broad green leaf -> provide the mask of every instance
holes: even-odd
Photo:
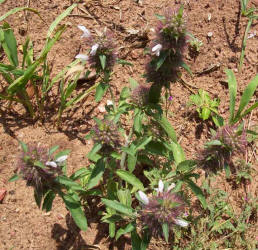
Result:
[[[100,55],[99,57],[101,64],[102,69],[105,70],[106,64],[106,56],[104,55]]]
[[[101,179],[104,173],[105,169],[105,164],[103,160],[104,159],[99,159],[101,160],[98,160],[92,172],[87,185],[87,189],[90,189],[99,184],[99,182]]]
[[[12,182],[17,180],[21,177],[19,175],[15,174],[8,180],[8,182]]]
[[[139,141],[135,147],[135,150],[140,151],[138,150],[143,150],[148,143],[152,140],[152,136],[148,136],[150,137],[144,137],[144,138],[140,140],[140,143]]]
[[[116,227],[114,222],[110,222],[109,225],[109,236],[112,238],[116,237],[115,236],[115,229]]]
[[[192,169],[193,171],[193,169],[196,164],[196,162],[192,160],[187,160],[180,162],[178,165],[176,170],[181,173],[183,173],[190,172]]]
[[[128,170],[132,173],[134,171],[137,161],[137,154],[135,155],[128,154],[127,158],[128,166]]]
[[[169,233],[169,227],[168,223],[163,223],[162,225],[162,229],[164,237],[167,243],[168,243]]]
[[[135,223],[130,223],[128,224],[127,224],[125,228],[121,228],[117,231],[116,235],[116,239],[117,241],[120,237],[120,236],[125,234],[128,233],[133,232],[131,231],[135,230],[136,226]]]
[[[49,38],[50,37],[57,26],[64,18],[70,14],[73,9],[78,5],[74,3],[74,4],[69,7],[54,20],[54,22],[52,22],[47,33],[47,38]]]
[[[187,73],[188,73],[192,76],[193,75],[191,70],[189,66],[183,61],[181,61],[179,65],[187,71]]]
[[[192,180],[188,179],[186,180],[185,180],[188,185],[192,191],[197,197],[200,201],[204,209],[208,208],[207,207],[207,205],[205,197],[202,191]]]
[[[64,194],[62,197],[65,204],[68,210],[70,211],[73,218],[76,224],[81,230],[86,231],[88,226],[87,225],[87,220],[83,211],[81,207],[80,202],[76,201],[72,196],[68,194]]]
[[[3,48],[7,56],[9,61],[13,66],[17,67],[19,63],[18,61],[17,48],[17,44],[16,39],[12,30],[8,23],[4,23],[2,27],[0,29],[0,41]]]
[[[134,125],[134,130],[139,133],[142,131],[142,121],[144,114],[138,109],[136,110],[135,110]]]
[[[121,92],[120,95],[120,101],[125,100],[130,96],[130,89],[128,87],[124,87]]]
[[[80,191],[85,191],[84,187],[83,189],[81,185],[75,182],[69,178],[65,176],[58,176],[56,179],[56,181],[63,185],[65,185],[67,187],[73,189],[71,190]]]
[[[183,150],[181,146],[177,143],[171,142],[171,144],[169,146],[171,147],[175,161],[176,165],[177,165],[181,162],[185,160],[185,155]]]
[[[163,143],[158,141],[151,141],[145,146],[145,150],[150,153],[153,154],[162,156],[166,156],[167,154],[167,150]]]
[[[119,189],[117,192],[117,196],[120,202],[125,205],[130,206],[131,206],[132,202],[132,200],[131,193],[129,189]]]
[[[235,122],[239,120],[240,115],[246,106],[247,106],[256,90],[257,90],[258,82],[258,73],[255,77],[248,85],[245,89],[241,98],[239,108],[235,117]]]
[[[56,194],[51,190],[49,190],[45,196],[44,199],[42,207],[42,210],[45,210],[47,212],[51,211],[52,207],[53,201],[55,198]]]
[[[202,107],[201,117],[203,120],[207,120],[209,117],[211,113],[210,109],[206,107],[204,107],[203,109]]]
[[[98,154],[97,154],[101,148],[103,146],[99,143],[95,143],[93,147],[90,152],[89,152],[87,156],[89,159],[90,160],[94,162],[96,162],[102,157]]]
[[[102,98],[106,92],[109,87],[109,85],[102,82],[96,87],[95,101],[97,102],[101,101]]]
[[[142,250],[141,247],[141,243],[142,243],[141,239],[137,233],[136,229],[132,231],[131,234],[131,238],[132,250]]]
[[[160,55],[157,59],[155,70],[158,71],[161,66],[162,66],[166,59],[168,55],[168,52],[166,51],[162,51],[161,50]]]
[[[139,84],[135,79],[131,78],[129,78],[129,81],[131,89],[132,89],[136,88]]]
[[[235,105],[237,90],[237,82],[234,74],[232,70],[228,69],[225,70],[225,71],[228,77],[228,82],[230,98],[230,123],[232,123],[234,119],[234,115]]]
[[[119,212],[128,216],[133,216],[134,214],[134,210],[130,207],[122,204],[115,200],[110,200],[102,198],[103,199],[101,199],[104,204],[108,207],[113,209]]]
[[[171,125],[170,123],[165,116],[162,115],[160,119],[157,115],[156,119],[157,121],[165,131],[172,141],[176,143],[177,141],[176,133],[174,129]]]
[[[91,171],[85,168],[85,167],[83,168],[82,168],[73,173],[69,178],[74,181],[82,178],[91,174]]]
[[[142,190],[144,189],[144,187],[142,183],[136,176],[131,173],[124,170],[117,170],[116,173],[120,178],[129,183],[136,188]]]

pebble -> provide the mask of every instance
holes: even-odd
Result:
[[[98,107],[98,108],[101,113],[107,112],[106,111],[105,106],[103,104]]]

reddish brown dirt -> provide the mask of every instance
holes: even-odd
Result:
[[[77,232],[75,228],[70,222],[68,213],[60,200],[55,200],[52,211],[47,214],[37,209],[33,197],[33,193],[31,189],[25,186],[25,182],[8,183],[7,181],[12,175],[15,168],[17,154],[20,151],[17,140],[39,142],[50,146],[59,145],[63,148],[72,149],[68,161],[69,173],[87,164],[86,155],[92,145],[85,142],[83,138],[92,126],[92,117],[101,115],[96,105],[92,102],[94,98],[90,97],[65,116],[61,133],[52,125],[55,114],[51,114],[44,125],[37,123],[33,125],[25,119],[22,107],[16,106],[12,108],[16,111],[6,112],[6,103],[1,101],[0,134],[0,189],[7,189],[7,194],[3,202],[0,206],[0,249],[130,249],[126,238],[122,238],[118,244],[114,245],[108,237],[108,228],[104,225],[98,223],[96,212],[88,214],[90,227],[87,232]],[[194,60],[185,52],[187,62],[194,73],[219,63],[220,67],[212,72],[191,78],[184,73],[183,78],[192,85],[209,91],[210,95],[221,99],[220,111],[225,118],[228,116],[229,99],[224,68],[232,68],[236,73],[239,90],[242,91],[249,81],[258,73],[258,56],[257,35],[247,41],[246,56],[241,74],[237,72],[238,59],[240,55],[241,42],[248,19],[241,17],[238,1],[234,0],[220,1],[188,0],[185,8],[188,16],[188,30],[204,43],[199,56]],[[155,26],[155,13],[161,13],[165,6],[174,6],[181,1],[157,1],[143,0],[141,5],[132,0],[116,1],[93,1],[89,0],[79,4],[80,9],[75,9],[72,16],[68,17],[63,21],[68,27],[62,38],[54,47],[48,58],[53,62],[53,75],[73,60],[83,43],[80,39],[81,34],[76,25],[81,24],[90,29],[102,29],[106,26],[114,31],[117,42],[120,48],[120,57],[134,63],[134,67],[115,66],[112,83],[118,92],[124,86],[128,86],[128,78],[132,77],[143,83],[142,75],[144,71],[146,60],[143,54],[144,46],[142,39],[138,40],[127,34],[126,29],[140,30],[139,34],[147,33],[151,38],[150,28]],[[188,119],[186,105],[189,99],[190,91],[180,83],[176,83],[172,87],[173,102],[170,108],[171,115],[170,120],[178,135],[181,144],[189,158],[195,157],[198,151],[209,137],[207,125],[196,119]],[[34,42],[35,54],[39,53],[44,43],[48,26],[53,20],[71,4],[69,0],[62,0],[51,1],[44,0],[40,1],[30,1],[30,7],[39,10],[46,23],[42,22],[35,14],[20,12],[6,19],[15,31],[19,44],[23,43],[28,34]],[[239,204],[244,191],[243,186],[233,191],[229,185],[221,182],[220,187],[232,193],[232,203]],[[0,16],[16,6],[24,6],[27,2],[10,0],[1,5]],[[257,110],[248,121],[250,125],[257,124]],[[151,245],[150,249],[166,249],[157,242]],[[258,34],[257,21],[252,27],[250,32]],[[249,185],[250,192],[255,195],[256,185]],[[213,31],[212,39],[207,40],[207,33]],[[211,12],[211,21],[207,19],[207,14]],[[257,5],[257,0],[252,2]]]

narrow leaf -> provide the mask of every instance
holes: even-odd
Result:
[[[105,169],[105,165],[103,159],[99,159],[101,160],[98,160],[92,172],[88,182],[87,187],[89,189],[93,188],[93,187],[98,185],[100,180],[102,177],[104,173]]]
[[[143,190],[144,188],[143,184],[142,183],[136,176],[131,173],[124,170],[117,170],[116,173],[120,178],[129,183],[133,186],[137,188],[138,189]]]
[[[128,216],[133,216],[134,210],[132,208],[122,204],[117,201],[113,200],[110,200],[102,198],[103,199],[101,199],[104,204],[108,207],[113,209]]]

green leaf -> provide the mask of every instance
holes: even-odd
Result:
[[[130,154],[128,154],[127,158],[128,166],[128,170],[132,173],[134,171],[137,161],[137,153],[135,156]]]
[[[116,227],[114,222],[110,222],[109,225],[109,236],[112,238],[114,238],[115,234],[115,229]]]
[[[10,85],[9,84],[8,91],[10,93],[14,93],[17,89],[24,88],[27,83],[31,78],[37,68],[44,60],[50,50],[55,43],[60,37],[64,31],[65,30],[65,26],[61,26],[57,31],[54,37],[48,41],[41,53],[40,57],[29,67],[27,69],[24,73],[23,75],[18,78]]]
[[[1,29],[0,30],[0,41],[3,48],[7,56],[9,61],[13,66],[17,67],[19,63],[18,61],[17,48],[17,44],[16,39],[12,30],[8,23],[4,23]]]
[[[45,210],[47,212],[51,211],[53,202],[54,198],[55,200],[56,194],[51,190],[49,190],[45,196],[44,201],[42,206],[42,210]]]
[[[131,238],[132,250],[142,250],[141,247],[141,243],[142,243],[141,239],[137,233],[136,229],[132,231],[131,234]]]
[[[163,143],[158,141],[151,141],[145,146],[145,150],[150,153],[153,154],[162,156],[166,156],[167,154],[167,150]]]
[[[64,18],[70,14],[73,9],[78,5],[74,3],[74,4],[69,7],[54,20],[54,22],[52,22],[47,33],[47,38],[49,38],[50,37],[57,26]]]
[[[124,87],[121,92],[120,95],[120,101],[126,100],[130,95],[130,89],[128,87]]]
[[[181,61],[179,65],[183,68],[192,76],[193,75],[191,69],[190,68],[185,62]]]
[[[82,168],[73,173],[69,178],[74,181],[82,178],[91,174],[91,171],[85,168],[85,167],[83,168]]]
[[[171,144],[169,146],[171,147],[175,161],[175,162],[177,165],[181,162],[185,160],[185,155],[183,150],[181,146],[177,143],[171,142]]]
[[[161,66],[162,66],[166,59],[168,55],[168,52],[166,51],[162,51],[161,50],[160,55],[157,59],[155,70],[158,71]]]
[[[129,80],[130,85],[131,89],[132,89],[136,88],[139,84],[136,80],[130,77]]]
[[[142,121],[144,114],[138,109],[135,110],[134,125],[134,130],[139,133],[142,131]]]
[[[152,140],[152,136],[148,136],[150,137],[145,137],[139,141],[135,147],[135,149],[136,151],[143,150],[148,143]]]
[[[102,82],[99,84],[98,85],[96,89],[95,100],[97,102],[101,101],[102,98],[106,92],[109,87],[109,85]]]
[[[125,228],[121,228],[117,231],[116,236],[115,240],[116,239],[117,241],[120,237],[120,236],[125,234],[128,233],[133,232],[131,231],[135,230],[136,226],[135,223],[131,223],[127,224]]]
[[[157,104],[159,102],[162,88],[162,85],[158,84],[152,84],[150,88],[149,95],[149,102],[155,104]]]
[[[144,188],[143,184],[142,183],[136,176],[131,173],[124,170],[117,170],[116,173],[119,177],[133,186],[138,189],[143,190]]]
[[[60,147],[56,145],[56,146],[51,147],[49,150],[49,155],[51,155]]]
[[[103,199],[101,199],[104,204],[108,207],[113,209],[121,213],[131,217],[134,215],[134,210],[130,207],[122,204],[117,201],[113,200],[110,200],[102,198]]]
[[[87,185],[87,189],[89,189],[93,188],[93,187],[98,185],[104,173],[105,169],[105,165],[103,159],[99,159],[101,160],[98,160],[92,172]]]
[[[169,233],[169,228],[168,223],[163,223],[162,225],[162,229],[164,237],[167,243],[168,243]]]
[[[76,224],[81,230],[86,231],[88,226],[87,225],[87,220],[81,207],[81,206],[80,202],[76,201],[72,196],[68,194],[63,194],[65,195],[62,195],[63,200],[68,210],[70,211],[73,218]]]
[[[41,207],[42,197],[43,199],[43,194],[41,190],[35,189],[34,190],[34,198],[36,203],[39,209]]]
[[[2,21],[9,16],[16,13],[17,12],[26,10],[32,12],[36,14],[42,19],[38,11],[34,9],[26,7],[16,7],[18,8],[14,8],[9,11],[0,17],[0,22]]]
[[[45,169],[46,167],[43,163],[39,161],[35,161],[34,164],[34,166],[41,167],[39,168]]]
[[[103,70],[105,70],[106,64],[106,56],[104,55],[99,55],[99,57],[101,64]]]
[[[189,172],[193,170],[195,165],[198,164],[195,161],[191,160],[187,160],[180,162],[177,167],[177,171],[181,173],[184,173]]]
[[[161,115],[163,116],[159,117],[157,115],[156,119],[157,121],[165,131],[172,141],[176,143],[177,141],[176,133],[174,129],[171,125],[170,123],[165,116]]]
[[[129,189],[119,189],[117,192],[117,196],[120,202],[125,205],[130,206],[131,206],[132,202],[132,200],[131,193]]]
[[[62,156],[66,155],[70,155],[69,154],[71,150],[65,150],[58,152],[55,156],[54,158],[55,160]]]
[[[258,85],[258,73],[255,77],[248,85],[245,89],[241,98],[239,108],[235,117],[235,122],[239,120],[240,116],[240,115],[246,106],[247,106],[256,90]]]
[[[75,182],[66,176],[58,176],[56,179],[56,181],[63,185],[65,185],[67,187],[73,189],[71,190],[80,191],[85,191],[84,187],[83,189],[81,185],[76,182]]]
[[[19,143],[21,146],[24,153],[27,153],[28,151],[28,147],[24,142],[20,141],[19,142]]]
[[[17,180],[21,177],[19,175],[15,174],[8,180],[8,182],[12,182]]]
[[[157,14],[154,15],[158,18],[157,19],[161,21],[166,19],[165,16]]]
[[[207,207],[207,205],[205,197],[202,191],[192,180],[188,179],[186,180],[185,180],[188,185],[192,191],[197,197],[200,201],[204,209],[208,208]]]
[[[211,113],[211,110],[209,108],[205,107],[203,109],[202,107],[201,117],[203,120],[207,120],[209,117]]]
[[[230,123],[232,123],[234,119],[234,115],[235,105],[237,90],[237,84],[235,76],[232,70],[228,69],[225,70],[225,71],[228,77],[228,82],[230,98]]]
[[[117,62],[118,64],[125,65],[133,66],[133,63],[126,61],[127,60],[118,59]]]
[[[90,152],[89,152],[87,156],[89,159],[90,160],[94,162],[96,162],[102,157],[98,154],[97,154],[101,148],[103,146],[99,143],[95,143],[93,147]]]

